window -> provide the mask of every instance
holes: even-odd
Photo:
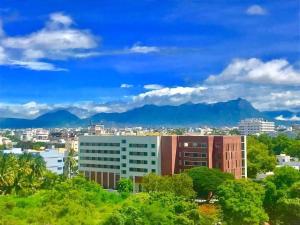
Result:
[[[129,160],[130,163],[137,164],[147,164],[149,163],[145,160]]]
[[[151,156],[156,156],[156,153],[155,152],[151,152]]]
[[[197,147],[198,145],[198,143],[194,142],[192,144],[193,147]]]
[[[151,161],[151,164],[154,165],[156,164],[156,161]]]
[[[144,173],[148,172],[148,169],[144,168],[129,168],[129,171],[134,172],[146,172]]]
[[[152,173],[156,173],[156,170],[154,169],[151,170]]]
[[[157,146],[155,144],[151,144],[151,148],[155,148]]]
[[[122,151],[126,151],[126,148],[124,147],[122,147]]]
[[[203,158],[207,158],[207,154],[206,153],[202,153],[201,156]]]
[[[122,159],[126,159],[126,155],[122,155]]]
[[[207,148],[207,143],[201,143],[201,148]]]
[[[62,162],[62,160],[57,160],[57,162]]]
[[[130,142],[129,147],[134,148],[147,148],[148,145],[146,144],[135,144],[131,143]]]
[[[122,174],[126,174],[126,170],[122,170]]]
[[[126,163],[122,163],[122,167],[126,167]]]
[[[126,142],[126,140],[123,139],[122,142],[124,145]]]
[[[148,156],[148,153],[146,152],[129,152],[129,155],[136,156]]]
[[[57,170],[62,170],[62,167],[58,167]]]

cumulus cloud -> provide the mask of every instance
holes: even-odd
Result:
[[[281,116],[278,116],[274,119],[281,121],[300,121],[300,117],[299,117],[295,115],[289,118],[283,117],[283,115],[279,115]]]
[[[203,87],[199,86],[201,87],[184,87],[164,88],[156,90],[152,90],[138,95],[133,97],[133,101],[137,103],[149,104],[164,105],[177,105],[190,101],[192,101],[200,95],[204,94],[203,93],[207,88]]]
[[[181,104],[186,102],[201,103],[213,103],[221,101],[226,101],[240,97],[249,100],[257,108],[261,110],[294,109],[300,109],[300,72],[297,70],[285,60],[281,59],[268,61],[264,62],[258,59],[252,59],[242,59],[234,60],[222,71],[218,74],[209,76],[203,83],[197,86],[191,87],[162,88],[145,92],[133,97],[133,101],[137,104],[143,102],[146,104],[155,104],[159,105],[166,104]]]
[[[158,52],[161,50],[157,47],[153,46],[144,46],[139,43],[137,43],[133,45],[129,50],[129,52],[134,53],[140,53],[144,54]]]
[[[123,88],[132,88],[133,86],[134,85],[123,83],[125,84],[121,84],[120,87]]]
[[[3,110],[11,111],[11,115],[18,115],[24,113],[28,116],[37,115],[45,111],[60,108],[69,108],[75,113],[83,117],[101,112],[121,112],[147,104],[162,105],[179,105],[187,102],[200,103],[213,103],[222,101],[226,101],[238,98],[243,98],[249,100],[258,110],[280,110],[284,109],[296,111],[300,109],[300,91],[299,72],[285,60],[272,60],[264,62],[258,59],[241,59],[233,61],[222,71],[218,74],[209,76],[203,83],[195,86],[161,87],[152,84],[143,92],[134,96],[127,97],[123,102],[110,102],[101,104],[92,102],[84,102],[68,104],[44,105],[46,104],[29,104],[31,108],[26,105],[15,105],[0,104],[0,115],[6,115]],[[131,84],[122,84],[123,88],[128,88]],[[293,122],[297,120],[297,117],[292,117]],[[1,50],[0,52],[0,61],[1,59]],[[280,117],[278,119],[287,119]],[[17,110],[12,112],[15,108]]]
[[[265,15],[267,14],[267,10],[262,7],[263,6],[257,5],[252,5],[248,7],[246,11],[246,14],[251,15]]]
[[[73,21],[71,17],[62,13],[54,13],[49,15],[49,19],[43,28],[33,33],[21,36],[6,36],[0,25],[0,64],[3,65],[17,66],[35,70],[49,70],[53,71],[62,70],[61,68],[57,68],[53,63],[45,62],[45,60],[64,60],[70,58],[80,58],[93,56],[91,50],[97,48],[99,39],[90,32],[91,31],[77,29],[72,27]]]
[[[287,61],[283,59],[278,59],[265,62],[255,58],[245,60],[243,59],[237,59],[235,60],[225,68],[221,74],[215,75],[211,75],[206,81],[206,83],[211,84],[237,83],[247,83],[260,84],[281,85],[279,86],[286,85],[296,86],[300,85],[300,71],[298,71]]]
[[[145,88],[143,89],[152,90],[156,90],[161,89],[164,87],[162,85],[156,84],[149,84],[142,86]]]

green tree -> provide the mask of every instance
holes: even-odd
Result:
[[[247,163],[248,173],[248,177],[252,178],[256,178],[257,173],[262,172],[273,171],[276,165],[276,159],[274,155],[269,152],[267,145],[264,144],[258,141],[257,138],[250,136],[247,140],[247,158],[248,162]]]
[[[143,189],[143,191],[148,192],[167,192],[175,194],[177,196],[181,196],[187,198],[192,198],[196,195],[193,189],[193,183],[192,179],[188,175],[183,173],[181,174],[175,174],[172,176],[160,176],[153,173],[152,173],[143,177],[142,185]]]
[[[292,140],[290,145],[285,149],[285,153],[291,156],[296,157],[300,159],[300,140]]]
[[[133,191],[133,183],[131,179],[121,178],[117,183],[117,188],[118,192],[123,193],[132,193]]]
[[[297,198],[299,198],[297,192],[299,192],[300,173],[295,169],[291,167],[282,167],[274,169],[274,175],[268,177],[264,180],[264,184],[266,192],[264,200],[264,207],[269,216],[271,224],[280,224],[283,220],[285,223],[283,224],[289,224],[288,220],[290,217],[290,221],[297,220],[297,214],[294,213],[293,207],[297,208]],[[283,205],[285,207],[283,210]]]
[[[231,180],[233,179],[233,175],[228,173],[224,173],[217,169],[211,169],[207,167],[195,167],[186,171],[188,175],[192,178],[193,184],[193,188],[195,191],[197,195],[197,197],[207,199],[205,200],[210,201],[215,195],[217,191],[217,188],[227,180]]]
[[[268,217],[263,208],[264,190],[262,186],[258,184],[251,181],[245,180],[230,180],[221,185],[218,189],[218,193],[219,203],[223,212],[224,220],[229,224],[252,225],[257,225],[261,224],[266,221],[268,221]]]
[[[36,155],[28,154],[23,154],[18,156],[11,154],[0,154],[0,193],[5,194],[9,194],[13,192],[17,193],[32,192],[34,191],[42,184],[43,174],[46,170],[45,163],[41,157]]]
[[[76,158],[77,154],[74,149],[70,149],[67,153],[67,156],[65,157],[64,166],[64,172],[65,176],[69,178],[74,176],[78,175],[78,164]]]

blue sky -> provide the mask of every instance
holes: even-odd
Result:
[[[47,111],[62,107],[67,107],[82,116],[99,112],[121,111],[147,104],[163,105],[167,104],[176,105],[188,102],[210,102],[225,101],[239,97],[246,98],[261,110],[287,109],[294,110],[300,109],[300,59],[300,8],[298,0],[282,1],[213,0],[207,1],[123,1],[92,1],[42,0],[10,1],[2,0],[0,7],[0,18],[2,25],[0,32],[0,112],[2,116],[25,117],[33,117]]]

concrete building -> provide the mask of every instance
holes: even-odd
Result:
[[[251,118],[247,119],[240,121],[239,126],[239,131],[242,135],[246,135],[257,134],[274,132],[275,130],[275,123],[273,122],[268,121],[261,118]]]
[[[298,158],[292,157],[288,155],[284,154],[281,154],[276,156],[278,164],[277,167],[288,166],[290,166],[298,170],[300,170],[300,162]]]
[[[246,140],[244,136],[81,136],[79,139],[79,170],[85,173],[85,176],[101,184],[104,188],[115,189],[118,181],[121,177],[132,179],[138,189],[142,177],[151,172],[160,175],[172,175],[196,166],[206,166],[210,168],[218,168],[223,171],[231,173],[237,178],[247,177],[246,162]]]

